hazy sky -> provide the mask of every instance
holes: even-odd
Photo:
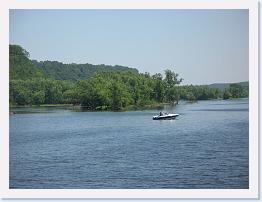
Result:
[[[10,44],[19,44],[29,52],[31,59],[42,60],[54,60],[66,63],[82,63],[120,65],[128,66],[137,68],[140,72],[161,73],[168,68],[178,73],[184,80],[183,84],[208,84],[218,82],[236,82],[248,80],[248,10],[10,10]]]

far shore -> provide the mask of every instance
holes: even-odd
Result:
[[[65,108],[78,109],[82,109],[88,111],[115,111],[111,109],[104,106],[97,107],[96,109],[91,109],[86,106],[69,104],[42,104],[40,105],[13,105],[9,107],[10,109],[19,108],[41,108],[48,107],[53,108],[51,107],[58,108]],[[142,106],[140,106],[130,105],[126,107],[119,110],[114,110],[117,111],[132,111],[137,110],[156,109],[161,109],[168,105],[173,105],[169,103],[157,103],[155,104],[150,104]],[[174,105],[176,105],[175,103]]]
[[[176,106],[177,104],[175,101],[172,105],[172,103],[155,103],[142,106],[131,105],[121,109],[122,110],[113,110],[109,108],[106,108],[106,106],[97,107],[96,109],[91,109],[86,106],[77,105],[69,104],[51,104],[31,105],[23,105],[25,106],[19,105],[13,105],[9,106],[9,114],[12,115],[16,113],[11,109],[20,108],[43,108],[47,107],[54,108],[64,108],[87,111],[93,112],[104,111],[119,112],[130,111],[147,110],[154,109],[159,110],[164,109],[165,106]],[[197,103],[199,101],[211,101],[224,100],[220,98],[218,99],[198,100],[191,100],[193,101],[185,100],[180,100],[179,102],[193,103]],[[226,99],[229,100],[248,99],[248,97],[244,98],[238,98]]]

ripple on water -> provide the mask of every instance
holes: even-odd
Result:
[[[194,104],[182,103],[173,108],[166,108],[170,112],[181,114],[176,120],[158,121],[152,120],[152,116],[160,112],[154,110],[123,112],[76,112],[69,110],[53,108],[50,112],[46,108],[42,114],[41,109],[33,109],[39,113],[17,114],[10,116],[10,188],[146,188],[192,188],[196,189],[203,188],[247,189],[249,184],[248,149],[248,100],[234,101],[200,101]]]

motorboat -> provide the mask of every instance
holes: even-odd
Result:
[[[168,120],[175,119],[178,115],[179,117],[179,114],[175,114],[163,113],[158,114],[160,115],[154,116],[153,115],[153,120]]]

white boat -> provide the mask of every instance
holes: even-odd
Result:
[[[180,115],[178,114],[174,114],[165,113],[161,114],[160,116],[160,114],[156,116],[153,116],[153,120],[167,120],[174,119],[178,116]]]

